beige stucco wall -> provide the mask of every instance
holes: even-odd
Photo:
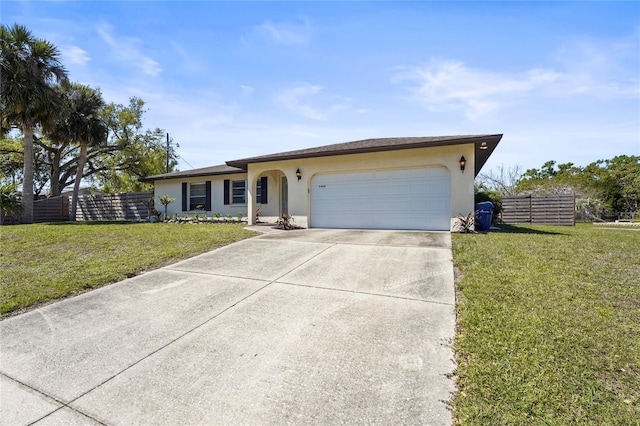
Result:
[[[452,226],[458,216],[473,211],[474,197],[474,144],[424,148],[313,158],[288,160],[248,164],[248,210],[255,212],[256,207],[253,203],[256,179],[264,173],[281,173],[287,176],[289,189],[289,214],[294,217],[296,225],[307,227],[309,222],[310,200],[310,185],[312,177],[319,173],[391,169],[396,168],[430,166],[443,166],[450,170],[451,182],[451,220]],[[460,170],[459,160],[462,155],[467,159],[467,166],[463,174]],[[303,178],[298,182],[294,172],[299,168]],[[253,221],[253,215],[249,215],[249,219]]]
[[[209,216],[216,212],[220,212],[222,216],[229,214],[236,216],[239,212],[246,216],[247,211],[247,205],[224,205],[224,179],[237,180],[246,180],[247,174],[233,174],[224,176],[213,176],[164,180],[156,181],[154,187],[155,201],[157,210],[164,212],[163,207],[159,201],[159,197],[165,194],[176,199],[168,207],[168,215],[171,216],[175,213],[181,216],[184,212],[190,214],[195,212],[190,210],[182,211],[182,183],[203,183],[207,181],[211,181],[211,195],[212,207],[211,211],[206,211]]]
[[[159,211],[164,212],[164,208],[159,201],[159,197],[166,194],[175,199],[174,202],[168,205],[168,214],[171,218],[175,212],[181,217],[184,213],[191,214],[195,213],[195,211],[190,210],[182,211],[182,183],[203,183],[207,181],[211,181],[211,197],[212,209],[207,211],[207,215],[211,216],[218,211],[223,216],[230,214],[235,217],[238,213],[242,213],[246,217],[248,211],[248,207],[247,203],[243,204],[227,205],[224,204],[224,180],[247,180],[247,173],[242,174],[237,174],[210,176],[190,178],[180,178],[155,181],[154,189],[155,201],[155,208]],[[279,192],[278,175],[274,172],[264,173],[268,178],[268,186],[267,203],[261,204],[261,215],[266,216],[279,217]],[[255,181],[253,188],[252,193],[255,193]]]
[[[270,218],[270,221],[275,221],[280,215],[280,206],[279,202],[280,198],[280,179],[281,173],[275,169],[261,174],[255,178],[252,186],[253,190],[249,191],[254,198],[257,180],[257,179],[263,176],[267,177],[268,186],[267,197],[267,203],[262,203],[256,207],[260,207],[260,218]],[[254,208],[254,213],[258,208]],[[250,196],[248,192],[247,197]]]

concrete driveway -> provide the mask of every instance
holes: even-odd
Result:
[[[9,425],[108,424],[334,424],[341,423],[450,425],[452,420],[446,404],[456,387],[447,376],[454,368],[451,346],[455,322],[453,276],[449,233],[335,230],[314,229],[271,233],[247,240],[72,298],[0,322],[0,423]]]

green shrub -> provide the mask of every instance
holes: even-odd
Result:
[[[1,211],[0,224],[4,224],[9,218],[18,221],[23,209],[21,198],[17,193],[16,185],[9,183],[4,183],[0,185],[0,199]]]

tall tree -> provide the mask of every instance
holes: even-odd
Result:
[[[77,164],[71,205],[70,220],[75,221],[80,183],[84,174],[84,168],[86,163],[88,146],[99,146],[107,141],[107,127],[99,114],[104,105],[101,93],[97,90],[77,83],[73,83],[64,87],[62,94],[65,106],[55,129],[51,134],[52,139],[60,141],[69,141],[77,143],[80,148]]]
[[[0,181],[5,182],[11,182],[15,184],[23,181],[24,154],[23,135],[7,135],[7,138],[0,138]],[[40,138],[34,133],[34,170],[33,191],[36,198],[41,195],[43,191],[49,182],[49,175],[47,153],[40,149]]]
[[[595,187],[601,191],[606,206],[612,211],[620,214],[633,212],[638,213],[640,209],[640,156],[634,156],[620,155],[608,160],[600,160],[585,167],[585,173],[589,172],[593,173],[592,179]]]
[[[22,179],[22,170],[24,163],[24,151],[23,142],[13,135],[7,135],[7,137],[0,138],[0,177],[3,183],[10,182],[15,184]]]
[[[24,137],[23,198],[23,223],[33,223],[33,203],[34,199],[33,180],[34,168],[33,135],[37,125],[45,127],[51,125],[60,107],[60,100],[52,86],[54,82],[67,82],[67,73],[60,61],[60,54],[57,47],[45,40],[34,37],[26,27],[14,23],[12,27],[0,25],[0,116],[3,133],[15,127],[21,129]]]
[[[158,174],[165,173],[167,154],[169,158],[169,171],[174,171],[177,165],[177,146],[170,142],[168,152],[165,142],[165,131],[160,128],[143,130],[142,118],[146,111],[144,102],[141,98],[131,97],[128,105],[116,104],[109,104],[103,111],[103,117],[109,128],[109,146],[119,147],[108,156],[101,155],[90,158],[89,169],[97,186],[107,192],[116,192],[139,191],[151,189],[152,185],[140,182],[137,178]]]
[[[148,190],[152,188],[152,184],[140,182],[139,177],[165,173],[167,156],[166,133],[163,129],[143,129],[144,101],[138,98],[131,98],[129,103],[125,105],[110,103],[101,108],[100,115],[110,129],[107,143],[87,146],[87,160],[83,172],[83,180],[105,192],[123,192]],[[63,138],[54,139],[50,133],[37,132],[34,136],[35,171],[34,178],[34,192],[38,193],[48,186],[50,196],[58,196],[68,187],[74,185],[80,152],[79,143]],[[10,135],[0,141],[0,178],[14,182],[22,179],[23,150],[22,141]],[[169,158],[169,171],[176,171],[179,145],[170,140],[168,152]]]

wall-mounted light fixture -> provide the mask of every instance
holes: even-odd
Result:
[[[487,150],[488,148],[487,142],[481,142],[479,149],[482,150]]]
[[[297,169],[295,174],[299,182],[301,180],[302,176],[300,169],[299,168]]]
[[[459,159],[460,169],[463,173],[464,172],[466,164],[466,160],[464,156],[461,156],[460,161]]]

